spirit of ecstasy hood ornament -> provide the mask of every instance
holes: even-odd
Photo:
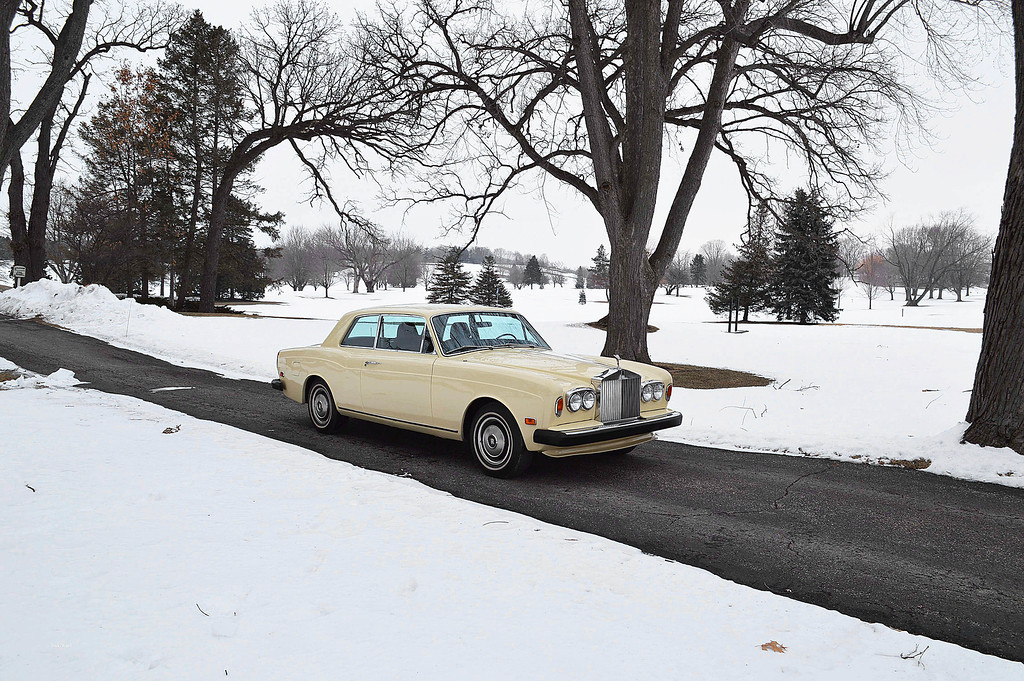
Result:
[[[620,355],[616,354],[612,356],[616,359],[617,365],[617,369],[621,369],[621,360]]]

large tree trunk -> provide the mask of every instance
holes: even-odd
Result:
[[[964,436],[965,441],[985,446],[1011,447],[1024,455],[1024,313],[1024,278],[1020,275],[1024,267],[1024,0],[1012,0],[1015,42],[1016,112],[1013,142],[1004,194],[1001,222],[994,253],[991,280],[985,307],[982,345],[967,417],[970,424]]]
[[[205,256],[200,287],[200,299],[199,308],[201,312],[213,312],[216,300],[216,288],[221,245],[227,214],[227,207],[233,188],[234,182],[240,170],[229,167],[213,195],[210,223],[205,248]]]
[[[28,258],[27,281],[31,282],[40,280],[46,276],[47,257],[45,247],[55,165],[51,164],[50,153],[52,124],[55,110],[51,110],[40,124],[37,142],[37,154],[34,167],[34,184],[27,232],[28,244]]]
[[[11,235],[11,242],[15,265],[28,266],[28,247],[26,215],[24,209],[24,170],[20,152],[14,154],[10,165],[11,175],[8,188],[9,206],[8,216]]]

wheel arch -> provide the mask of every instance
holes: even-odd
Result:
[[[500,406],[513,415],[513,423],[518,429],[518,425],[515,421],[515,416],[508,406],[498,399],[493,397],[485,396],[475,398],[467,407],[463,415],[460,434],[463,441],[467,441],[466,435],[471,427],[471,421],[478,411],[484,406],[492,403]]]
[[[315,374],[311,374],[305,378],[302,388],[302,404],[306,404],[308,401],[309,393],[314,383],[319,382],[325,384],[330,390],[330,387],[325,379],[320,376]]]

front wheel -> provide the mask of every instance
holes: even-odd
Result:
[[[502,478],[512,478],[522,474],[532,462],[533,453],[527,450],[521,434],[510,412],[501,405],[495,403],[484,406],[474,417],[470,431],[469,444],[479,464],[487,475]]]
[[[334,399],[327,385],[322,380],[316,380],[309,388],[307,402],[309,417],[314,427],[321,433],[328,433],[336,431],[346,419],[337,412]]]

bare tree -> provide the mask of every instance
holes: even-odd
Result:
[[[899,34],[921,18],[933,64],[954,72],[960,63],[950,50],[965,14],[984,15],[990,5],[977,2],[934,5],[929,1],[879,0],[826,3],[815,0],[757,3],[746,0],[701,4],[678,0],[645,3],[608,0],[568,0],[524,17],[519,7],[503,12],[490,0],[419,0],[411,11],[385,10],[379,23],[364,22],[361,30],[385,62],[419,82],[422,92],[438,105],[431,125],[439,152],[424,174],[427,182],[411,200],[433,203],[455,198],[465,222],[476,231],[487,214],[499,209],[502,195],[530,175],[543,173],[580,192],[600,214],[612,253],[609,327],[603,354],[648,360],[646,329],[653,296],[673,258],[710,159],[716,151],[735,164],[746,192],[755,200],[778,198],[754,148],[786,147],[804,163],[814,185],[832,184],[836,203],[859,208],[865,197],[877,195],[878,169],[865,159],[870,146],[885,138],[886,113],[895,111],[902,120],[918,120],[920,102],[901,80],[902,50],[915,43]],[[652,235],[665,149],[686,148],[682,175],[663,226]]]
[[[355,49],[346,49],[339,20],[319,0],[279,0],[275,5],[253,11],[250,21],[239,33],[240,68],[243,73],[246,105],[254,114],[249,125],[238,132],[220,174],[213,197],[201,282],[200,309],[212,311],[216,296],[216,281],[228,205],[235,181],[268,150],[286,142],[296,154],[312,180],[311,201],[327,199],[343,220],[346,214],[332,194],[324,168],[329,159],[340,158],[354,172],[369,167],[368,155],[392,160],[404,154],[414,154],[418,146],[408,130],[418,111],[416,100],[406,97],[400,78],[373,57]]]
[[[872,251],[855,266],[851,275],[856,283],[863,286],[869,305],[869,310],[873,308],[873,301],[881,289],[886,288],[893,279],[891,266],[878,251]]]
[[[281,255],[276,264],[279,275],[276,279],[281,279],[296,291],[301,291],[314,277],[319,268],[313,253],[313,243],[314,237],[306,227],[300,225],[292,227],[286,231],[282,240],[277,245],[280,250]]]
[[[693,255],[688,251],[678,251],[667,269],[663,280],[663,284],[667,295],[674,293],[678,298],[680,290],[683,286],[688,286],[691,282],[690,263],[691,265]]]
[[[14,120],[12,108],[12,36],[18,33],[23,24],[14,25],[16,18],[41,9],[41,3],[17,0],[0,0],[0,184],[2,184],[8,167],[13,163],[16,155],[50,112],[55,108],[63,95],[66,85],[73,76],[85,33],[92,0],[72,0],[70,11],[61,23],[60,29],[56,31],[52,52],[48,55],[50,67],[49,72],[18,120]]]
[[[882,256],[895,268],[905,292],[907,306],[915,306],[935,289],[942,287],[950,272],[988,250],[988,242],[977,240],[971,217],[962,211],[943,212],[937,219],[912,227],[897,229],[891,227],[884,237],[886,246]]]
[[[411,239],[407,237],[399,237],[392,241],[391,250],[395,255],[396,261],[386,269],[385,275],[389,285],[401,287],[404,292],[407,288],[415,287],[423,275],[423,248]]]
[[[721,282],[724,269],[732,259],[732,255],[725,241],[720,239],[706,242],[700,247],[699,252],[704,255],[705,259],[707,283],[709,286],[713,286]]]
[[[971,287],[983,285],[987,281],[991,265],[991,256],[993,244],[992,237],[971,231],[964,235],[964,238],[953,244],[950,255],[952,263],[945,277],[945,286],[952,292],[956,294],[958,302],[962,302],[964,290],[969,297]]]
[[[410,250],[418,248],[405,240],[400,249],[387,238],[378,226],[363,218],[351,210],[345,210],[346,218],[339,227],[331,230],[332,242],[337,262],[344,268],[352,271],[355,279],[352,291],[358,293],[359,281],[364,282],[367,293],[372,293],[389,268],[406,258]]]
[[[329,298],[329,288],[338,281],[340,268],[338,260],[338,255],[335,245],[339,239],[338,230],[330,225],[323,225],[312,234],[309,243],[309,251],[313,266],[313,286],[324,286],[324,298]]]
[[[21,219],[24,213],[12,213],[11,228],[19,263],[27,266],[27,281],[35,281],[45,276],[46,262],[45,241],[51,194],[58,165],[68,134],[83,105],[96,63],[118,49],[125,48],[143,52],[164,47],[169,34],[180,15],[178,8],[159,2],[128,7],[119,2],[101,5],[90,14],[83,43],[63,86],[66,97],[59,97],[44,111],[38,126],[30,207],[26,223],[16,225],[14,218]],[[60,46],[61,35],[57,24],[63,20],[62,16],[52,17],[53,11],[44,3],[27,2],[18,10],[24,26],[33,29],[56,53]],[[12,200],[24,199],[24,172],[19,149],[12,159],[12,173],[9,194]]]

